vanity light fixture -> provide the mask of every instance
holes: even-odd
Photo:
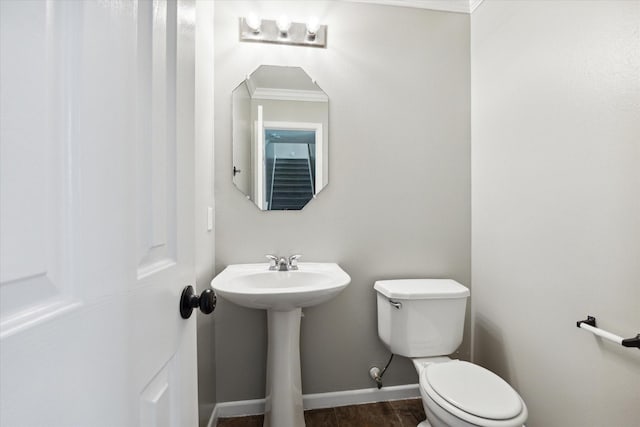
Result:
[[[262,19],[251,13],[248,17],[239,19],[239,39],[243,42],[256,42],[295,45],[299,46],[320,47],[326,48],[327,32],[327,25],[320,25],[318,18],[312,17],[305,23],[293,22],[285,15],[280,16],[277,20],[272,20]]]
[[[315,39],[315,38],[320,27],[319,21],[316,17],[312,17],[307,21],[306,26],[307,34],[308,38],[312,40]]]
[[[246,23],[248,27],[253,33],[254,34],[259,34],[261,31],[261,21],[256,15],[252,13],[246,19]]]
[[[290,19],[285,15],[281,15],[276,22],[279,31],[281,36],[284,37],[288,37],[288,33],[291,27],[292,23]]]

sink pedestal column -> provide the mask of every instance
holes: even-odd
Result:
[[[301,383],[300,354],[300,333],[301,307],[290,311],[282,311],[268,310],[268,348],[266,378],[266,394],[264,427],[300,427],[305,425],[304,419]]]

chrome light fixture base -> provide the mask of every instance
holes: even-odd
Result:
[[[239,40],[245,42],[253,42],[282,44],[313,47],[326,48],[327,38],[327,26],[323,25],[317,26],[315,33],[310,33],[308,29],[307,24],[303,23],[292,22],[286,33],[279,30],[276,20],[262,20],[259,28],[255,29],[248,25],[247,18],[240,18],[239,27]]]

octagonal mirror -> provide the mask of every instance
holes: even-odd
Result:
[[[328,184],[328,96],[302,68],[262,65],[247,77],[233,92],[233,184],[262,210],[300,210]]]

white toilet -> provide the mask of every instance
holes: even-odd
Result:
[[[453,360],[446,356],[456,351],[462,341],[463,335],[466,301],[470,293],[468,289],[454,280],[444,279],[377,280],[374,287],[377,292],[378,322],[378,332],[381,339],[392,353],[411,358],[418,372],[421,396],[427,417],[418,427],[522,427],[528,415],[525,403],[514,389],[500,377],[486,369],[465,361]]]

